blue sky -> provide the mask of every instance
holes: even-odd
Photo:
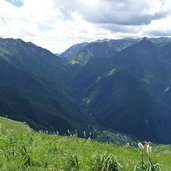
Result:
[[[7,37],[20,38],[26,41],[31,41],[36,44],[52,51],[52,52],[59,53],[74,44],[86,41],[94,41],[98,39],[114,39],[131,37],[133,38],[146,36],[151,37],[171,36],[171,0],[0,0],[0,37],[7,38]]]
[[[22,7],[23,5],[23,1],[21,0],[6,0],[9,2],[14,5],[18,7]]]

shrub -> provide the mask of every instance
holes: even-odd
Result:
[[[65,166],[62,168],[66,171],[78,171],[79,169],[79,161],[77,155],[73,154],[75,155],[71,154],[66,154],[65,157],[64,161],[65,159]]]
[[[100,155],[98,154],[93,157],[92,164],[92,170],[95,171],[119,171],[121,166],[116,160],[114,156],[111,154],[109,154],[105,153]]]

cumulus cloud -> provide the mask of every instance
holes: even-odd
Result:
[[[6,37],[21,38],[27,41],[31,41],[54,52],[61,52],[73,44],[85,41],[92,41],[97,39],[110,38],[136,37],[143,36],[156,36],[169,35],[171,32],[170,26],[171,16],[171,0],[155,0],[151,1],[147,0],[74,0],[0,0],[0,37]]]
[[[171,26],[170,28],[171,22],[171,17],[169,14],[167,17],[159,20],[154,21],[149,25],[147,26],[149,27],[144,27],[143,30],[144,34],[145,32],[147,36],[158,37],[160,36],[167,37],[165,36],[170,37],[171,35]]]
[[[72,3],[62,3],[62,1],[55,1],[57,5],[60,2],[60,8],[61,12],[65,14],[65,16],[70,17],[70,13],[71,15],[74,11],[79,13],[84,19],[90,22],[95,23],[117,24],[128,25],[140,25],[149,24],[152,20],[157,19],[163,18],[164,17],[168,14],[169,10],[164,9],[165,2],[161,0],[155,0],[151,1],[147,0],[137,0],[139,1],[131,0],[85,0],[72,0]],[[65,10],[68,9],[67,11]]]

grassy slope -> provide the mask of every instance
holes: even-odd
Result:
[[[121,170],[126,171],[133,171],[134,166],[137,164],[140,159],[140,154],[139,149],[132,147],[123,147],[112,144],[104,144],[74,137],[67,137],[56,135],[48,135],[42,132],[34,132],[26,125],[22,123],[6,119],[0,117],[0,170],[5,171],[9,171],[28,170],[33,171],[56,170],[60,170],[60,168],[66,168],[63,170],[72,170],[72,165],[74,171],[74,165],[71,161],[75,160],[74,157],[76,155],[78,160],[80,169],[78,170],[86,171],[90,170],[94,171],[95,169],[92,168],[93,158],[99,154],[110,153],[115,155],[117,160],[123,167]],[[162,167],[162,171],[167,171],[171,170],[171,146],[165,146],[154,146],[153,160],[159,162]]]

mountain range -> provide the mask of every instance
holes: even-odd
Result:
[[[67,83],[68,75],[63,64],[61,60],[50,52],[42,48],[38,47],[31,43],[27,43],[19,39],[16,40],[12,39],[0,39],[0,107],[1,115],[10,117],[10,118],[14,119],[28,122],[34,129],[40,129],[52,131],[66,132],[69,129],[80,129],[88,126],[89,120],[84,112],[81,111],[79,106],[67,95],[67,91],[65,87]]]
[[[107,129],[111,131],[116,131],[131,135],[141,140],[152,141],[160,143],[171,143],[171,72],[171,38],[145,38],[139,39],[99,40],[94,42],[77,44],[73,46],[58,56],[53,54],[47,50],[37,46],[30,42],[25,42],[19,39],[0,39],[0,112],[1,116],[7,116],[13,119],[27,122],[32,127],[37,130],[44,129],[42,130],[57,131],[62,133],[66,133],[68,129],[83,132],[84,130]]]

